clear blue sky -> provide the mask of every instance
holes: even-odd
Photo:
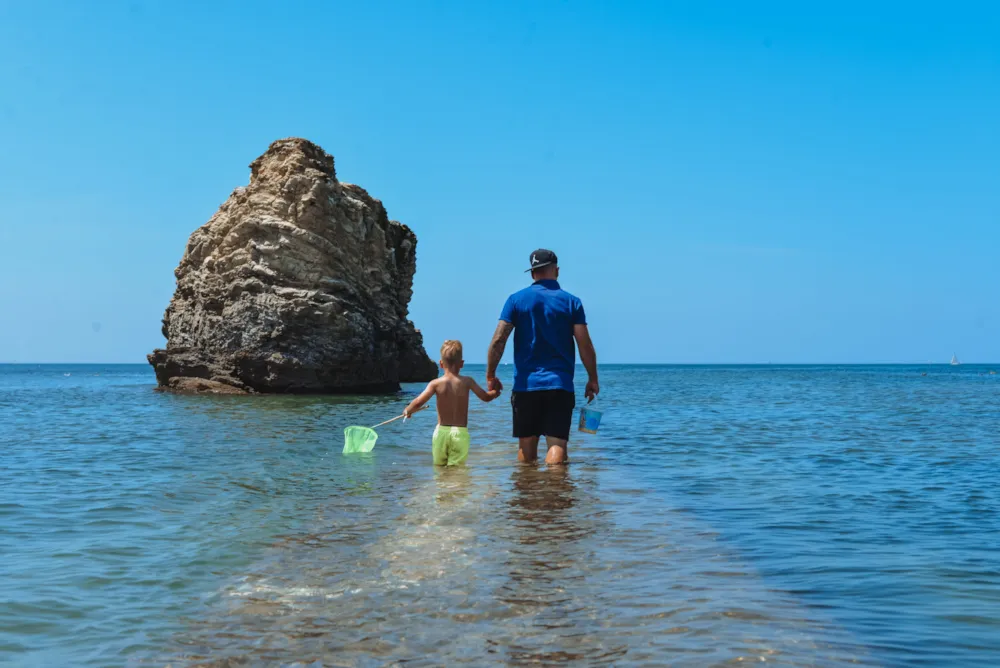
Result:
[[[334,154],[340,179],[364,186],[419,235],[418,268],[411,314],[434,356],[442,338],[462,338],[470,361],[481,361],[505,296],[523,284],[527,254],[540,245],[560,253],[564,286],[583,299],[603,362],[818,362],[947,361],[954,351],[965,361],[1000,361],[1000,2],[532,2],[37,2],[0,2],[0,361],[138,362],[164,342],[158,329],[186,240],[249,175],[247,165],[276,138],[303,135]]]

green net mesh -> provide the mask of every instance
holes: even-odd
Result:
[[[345,438],[345,442],[343,450],[343,454],[358,453],[366,453],[372,451],[377,439],[377,433],[370,428],[358,426],[351,426],[344,429]]]

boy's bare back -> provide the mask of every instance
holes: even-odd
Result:
[[[483,390],[472,378],[447,372],[443,376],[431,382],[434,387],[434,394],[436,398],[438,417],[438,423],[443,426],[451,426],[466,427],[468,422],[469,392],[473,392],[484,401],[490,401],[493,397]]]
[[[412,401],[403,412],[408,416],[420,409],[434,396],[437,400],[438,424],[442,426],[466,428],[468,421],[469,392],[473,393],[484,402],[491,401],[499,396],[500,390],[484,391],[472,377],[460,376],[459,372],[464,364],[461,356],[462,350],[460,341],[448,340],[442,347],[442,358],[439,364],[444,371],[444,375],[430,382],[421,394]]]

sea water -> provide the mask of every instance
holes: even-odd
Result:
[[[14,666],[117,665],[522,665],[707,665],[740,661],[786,665],[998,665],[1000,656],[1000,377],[979,366],[793,367],[602,367],[602,428],[596,435],[572,434],[569,467],[519,466],[510,432],[509,393],[488,406],[474,400],[469,418],[473,445],[466,467],[443,469],[430,466],[431,411],[382,428],[376,449],[368,455],[341,456],[343,427],[374,424],[398,414],[419,386],[385,397],[186,397],[155,393],[148,366],[0,366],[0,664]]]

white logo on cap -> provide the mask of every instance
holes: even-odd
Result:
[[[531,261],[532,265],[538,264],[538,261],[535,254],[533,254],[531,258]]]

